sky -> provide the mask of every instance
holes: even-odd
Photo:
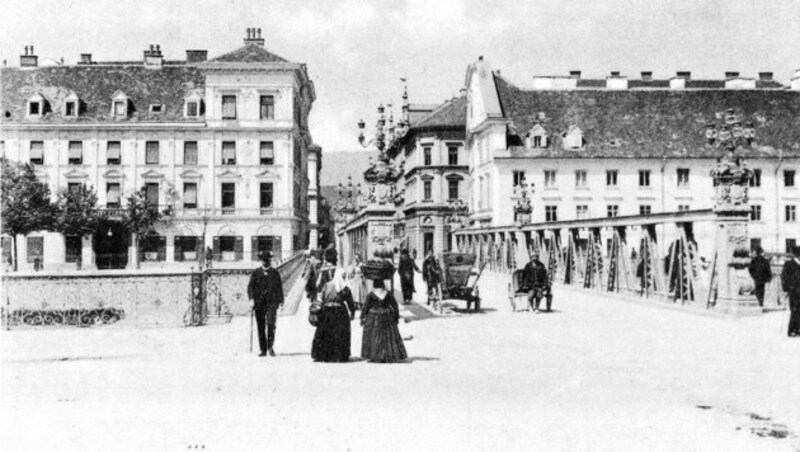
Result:
[[[74,64],[82,52],[92,53],[95,60],[138,60],[149,44],[159,44],[167,59],[185,59],[185,49],[208,49],[210,58],[242,46],[246,27],[261,27],[266,49],[289,60],[306,63],[318,95],[309,119],[312,136],[325,152],[357,150],[357,122],[362,116],[370,127],[374,124],[378,103],[393,103],[398,114],[403,86],[400,78],[406,78],[411,103],[440,103],[456,95],[463,86],[467,66],[480,56],[512,82],[524,87],[534,75],[566,75],[570,69],[582,70],[584,77],[604,77],[614,70],[634,78],[643,70],[652,70],[655,77],[669,78],[678,70],[691,70],[693,78],[722,78],[724,71],[735,70],[753,78],[761,71],[774,71],[776,79],[785,83],[800,66],[800,6],[796,0],[550,0],[528,1],[448,0],[390,0],[294,1],[264,0],[0,0],[0,59],[17,66],[25,45],[34,45],[39,58],[65,59],[67,64]]]

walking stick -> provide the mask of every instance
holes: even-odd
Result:
[[[251,354],[253,351],[253,325],[254,313],[254,309],[251,309],[251,313],[250,320],[251,320],[250,325],[250,346],[249,350]]]

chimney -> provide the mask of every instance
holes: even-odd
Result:
[[[728,71],[726,72],[725,73],[725,78],[734,78],[739,77],[740,73],[737,71]]]
[[[90,53],[81,53],[80,56],[80,61],[78,64],[84,65],[88,65],[92,64],[92,54]]]
[[[245,45],[257,45],[263,47],[264,45],[264,40],[261,36],[261,28],[246,28],[246,37],[244,40]]]
[[[620,71],[611,71],[611,77],[619,77],[620,75]]]
[[[759,72],[759,80],[764,81],[772,81],[773,79],[773,72]]]
[[[570,72],[569,70],[570,77],[577,80],[580,80],[581,76],[581,71],[579,70],[571,70]]]
[[[691,72],[689,71],[677,71],[676,76],[680,78],[682,78],[686,80],[690,80],[691,78]]]
[[[641,79],[644,81],[652,81],[653,79],[652,74],[653,76],[653,72],[651,71],[642,71],[641,74]]]
[[[189,63],[206,61],[208,52],[207,50],[190,50],[186,49],[186,62]]]
[[[31,46],[25,46],[25,54],[20,56],[20,67],[38,67],[38,57],[34,53],[34,48],[31,44]]]
[[[149,68],[153,68],[157,69],[161,67],[163,63],[163,57],[162,53],[160,49],[160,45],[156,45],[150,44],[149,49],[143,52],[144,56],[144,63],[145,67]]]

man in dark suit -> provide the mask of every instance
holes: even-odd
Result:
[[[539,313],[539,306],[542,296],[549,295],[550,289],[550,284],[546,268],[540,260],[538,252],[531,255],[531,261],[524,267],[523,274],[523,285],[529,292],[528,298],[531,308],[535,313]]]
[[[781,276],[781,281],[783,289],[789,295],[789,303],[791,314],[788,329],[788,335],[792,337],[800,335],[800,260],[797,259],[800,257],[800,247],[796,247],[793,251],[793,257],[787,260],[784,264]]]
[[[250,300],[251,307],[254,311],[256,319],[260,350],[259,356],[264,357],[268,352],[270,356],[275,356],[273,349],[275,335],[277,311],[283,305],[284,299],[281,279],[277,270],[271,267],[272,253],[263,251],[259,256],[262,266],[252,271],[248,287],[248,296]],[[265,335],[265,325],[267,330]]]
[[[772,279],[772,275],[770,263],[763,255],[763,251],[760,247],[755,250],[755,255],[751,261],[748,270],[754,282],[755,288],[755,294],[759,304],[762,308],[764,305],[764,301],[765,285]]]

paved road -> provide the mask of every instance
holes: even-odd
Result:
[[[506,296],[507,275],[486,275],[482,282],[484,313],[429,317],[418,306],[404,312],[405,316],[424,319],[401,325],[410,357],[407,364],[377,365],[355,360],[348,364],[314,364],[309,355],[312,331],[305,318],[305,302],[294,317],[280,317],[276,358],[260,358],[248,353],[248,319],[236,318],[231,325],[175,329],[71,329],[3,332],[2,337],[2,450],[184,450],[202,446],[207,450],[241,450],[261,446],[281,450],[709,450],[800,450],[798,438],[759,437],[756,433],[778,436],[800,432],[800,343],[783,337],[784,313],[775,313],[755,318],[733,320],[707,317],[647,307],[562,289],[556,296],[554,314],[511,313]],[[353,352],[360,350],[360,327],[353,323]]]

